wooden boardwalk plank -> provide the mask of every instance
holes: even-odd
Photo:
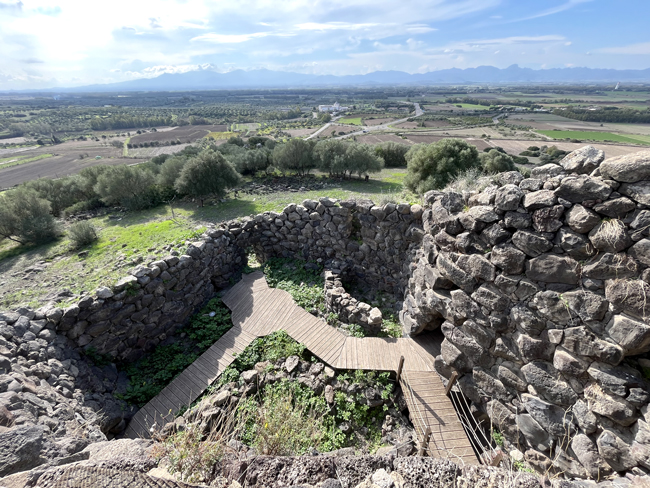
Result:
[[[347,336],[296,305],[290,294],[282,290],[269,288],[262,273],[258,271],[245,276],[222,297],[223,303],[231,309],[233,327],[136,414],[127,427],[126,436],[131,437],[149,437],[152,424],[161,429],[165,422],[171,421],[178,410],[196,400],[253,340],[279,330],[284,330],[324,362],[337,369],[351,369],[385,371],[397,371],[401,355],[405,358],[403,374],[400,382],[416,432],[421,436],[428,427],[432,431],[427,452],[430,456],[460,460],[468,464],[478,464],[477,459],[454,407],[434,369],[434,357],[440,353],[440,341],[431,336],[419,336],[415,339],[405,338],[357,338]]]

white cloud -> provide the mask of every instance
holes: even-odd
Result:
[[[243,34],[224,34],[210,33],[195,37],[190,39],[191,42],[202,41],[211,42],[221,44],[233,44],[245,42],[254,39],[268,36],[270,34],[262,31],[257,33]]]
[[[613,47],[609,47],[605,48],[595,49],[594,52],[600,53],[613,54],[636,55],[650,55],[650,42],[646,42],[644,43],[638,43],[625,46]]]
[[[556,14],[570,9],[578,5],[586,3],[593,1],[594,0],[570,0],[565,3],[537,13],[529,16],[512,20],[511,22],[515,22],[531,20]]]

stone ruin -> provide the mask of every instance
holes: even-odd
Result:
[[[533,169],[530,179],[515,171],[499,174],[496,183],[476,194],[430,192],[425,195],[427,206],[422,217],[425,235],[414,262],[401,315],[405,334],[413,335],[438,327],[445,337],[435,367],[447,379],[456,371],[460,388],[471,401],[476,416],[494,424],[505,438],[506,444],[540,472],[558,472],[570,477],[601,479],[612,472],[650,473],[650,300],[650,151],[604,160],[604,153],[588,146],[569,154],[559,165],[550,164]]]
[[[87,458],[88,444],[120,434],[133,412],[114,396],[126,387],[126,377],[109,364],[99,368],[86,359],[89,352],[130,363],[160,344],[168,344],[199,307],[238,276],[251,250],[262,261],[274,256],[318,261],[331,271],[326,280],[331,310],[372,327],[378,319],[367,304],[352,302],[340,285],[339,269],[377,289],[404,298],[400,319],[406,336],[439,328],[444,336],[435,367],[445,379],[458,372],[458,386],[471,402],[474,416],[495,426],[504,436],[506,449],[542,473],[560,473],[570,477],[601,479],[612,472],[645,475],[650,471],[650,385],[648,381],[650,342],[650,238],[650,151],[605,160],[602,152],[588,146],[570,154],[560,163],[536,167],[529,179],[516,172],[498,174],[483,192],[428,192],[423,205],[395,204],[377,205],[367,200],[341,202],[326,198],[288,205],[282,212],[272,212],[221,224],[163,259],[139,266],[113,286],[100,288],[63,308],[52,302],[39,309],[0,313],[0,476],[42,465],[63,464]]]

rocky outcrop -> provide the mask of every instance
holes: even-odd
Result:
[[[404,334],[414,335],[428,329],[440,327],[445,338],[436,364],[441,375],[448,377],[454,369],[462,375],[458,385],[473,402],[479,416],[488,414],[504,435],[508,446],[520,448],[529,464],[541,470],[554,470],[570,476],[598,478],[614,471],[648,473],[642,453],[650,452],[646,433],[650,407],[650,382],[639,363],[650,353],[650,238],[650,213],[645,189],[650,185],[650,159],[647,151],[605,161],[602,152],[588,146],[568,155],[560,164],[535,168],[532,178],[518,180],[500,175],[499,182],[478,194],[428,192],[423,217],[424,236],[405,295],[402,316]]]

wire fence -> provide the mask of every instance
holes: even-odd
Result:
[[[409,380],[408,372],[402,371],[400,377],[400,384],[406,400],[410,407],[411,418],[418,439],[419,447],[418,454],[441,458],[449,458],[460,464],[464,464],[464,460],[448,448],[444,443],[439,441],[437,436],[432,436],[432,427],[427,420]],[[468,399],[457,386],[452,386],[449,392],[449,397],[460,422],[471,445],[482,464],[491,464],[493,460],[498,458],[499,452],[495,449],[494,444],[472,414]]]

